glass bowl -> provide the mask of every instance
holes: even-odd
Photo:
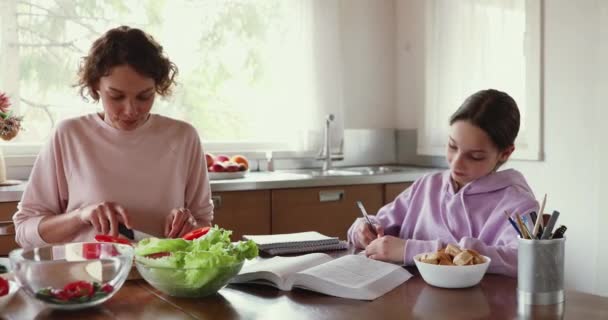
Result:
[[[160,267],[147,265],[135,259],[135,264],[138,271],[142,278],[146,281],[153,287],[169,296],[194,298],[199,297],[204,297],[215,293],[225,286],[233,277],[239,273],[245,261],[242,261],[228,266],[209,268],[182,268]]]
[[[9,257],[15,278],[19,285],[32,297],[42,302],[49,307],[57,309],[74,310],[98,305],[109,299],[120,289],[127,277],[131,268],[133,259],[133,248],[128,245],[109,243],[87,242],[83,243],[70,243],[30,249],[17,249],[10,252]]]

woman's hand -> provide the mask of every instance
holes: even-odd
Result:
[[[170,214],[167,217],[165,223],[164,235],[168,238],[175,238],[180,237],[198,227],[197,223],[195,219],[192,215],[189,209],[185,208],[177,208],[172,210]]]
[[[372,259],[390,262],[403,263],[404,261],[404,252],[405,248],[406,240],[397,237],[391,236],[384,236],[378,238],[374,240],[365,248],[365,252],[366,256]]]
[[[78,210],[78,216],[81,221],[86,224],[92,225],[95,230],[98,234],[108,234],[114,237],[118,236],[119,223],[124,224],[127,228],[131,228],[129,218],[126,210],[121,206],[112,202],[103,202],[101,203],[87,206]]]
[[[373,224],[378,234],[377,236],[372,232],[371,227],[367,224],[365,219],[359,217],[356,221],[355,232],[355,237],[356,241],[355,245],[357,248],[364,249],[376,238],[384,236],[384,231],[383,227],[377,224]]]

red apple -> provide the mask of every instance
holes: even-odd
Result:
[[[226,166],[226,172],[235,172],[239,171],[239,165],[236,163],[232,162],[228,162]]]
[[[226,155],[218,155],[217,157],[216,155],[215,161],[220,162],[226,162],[230,160],[230,159],[231,158]]]
[[[209,171],[212,172],[225,172],[226,170],[226,165],[220,162],[215,162],[210,168],[209,166]]]
[[[205,153],[206,164],[208,168],[212,166],[214,164],[215,160],[215,158],[213,154],[209,153]]]

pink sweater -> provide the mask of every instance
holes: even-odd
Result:
[[[112,201],[126,208],[134,229],[158,236],[163,236],[165,219],[173,208],[188,207],[199,222],[210,222],[213,218],[213,206],[210,200],[211,193],[206,169],[204,163],[204,153],[196,130],[190,124],[154,114],[140,127],[132,131],[121,131],[105,123],[97,113],[66,120],[59,124],[50,141],[41,151],[34,165],[29,181],[13,219],[16,227],[16,242],[23,247],[31,247],[47,245],[38,232],[39,221],[45,216],[61,214],[104,201]],[[88,241],[93,239],[95,232],[92,226],[83,228],[71,241]]]

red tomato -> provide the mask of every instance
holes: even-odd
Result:
[[[88,282],[84,281],[74,281],[76,282],[69,283],[63,288],[63,292],[70,298],[78,298],[88,296],[92,296],[94,293],[94,288],[92,284]]]
[[[97,259],[103,256],[115,256],[120,255],[118,251],[113,245],[109,245],[103,246],[102,243],[84,243],[82,247],[83,252],[82,254],[84,259]],[[110,252],[106,251],[110,248]]]
[[[95,236],[95,240],[99,242],[115,243],[131,245],[131,242],[127,239],[116,237],[114,237],[107,235],[100,234]]]
[[[108,283],[105,284],[100,287],[100,291],[101,291],[108,294],[112,292],[114,289],[114,287]]]
[[[100,257],[101,253],[101,245],[97,243],[84,243],[82,247],[83,252],[82,254],[84,259],[96,259]]]
[[[7,280],[2,277],[0,277],[0,296],[3,296],[8,294],[9,292],[9,287],[10,289],[9,283]]]
[[[161,252],[157,253],[146,255],[147,258],[156,259],[161,258],[166,256],[170,256],[172,254],[169,252]]]
[[[204,227],[193,230],[190,232],[184,235],[182,238],[186,240],[193,240],[201,237],[208,233],[210,229],[210,227],[206,226],[208,227]]]

